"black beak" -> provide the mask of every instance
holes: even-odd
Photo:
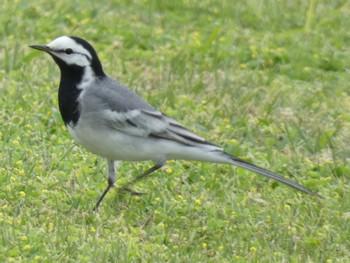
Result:
[[[41,51],[50,52],[51,49],[47,46],[45,45],[30,45],[31,48],[36,49]]]

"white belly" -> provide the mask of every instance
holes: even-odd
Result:
[[[80,124],[73,128],[67,125],[68,130],[75,141],[80,144],[88,150],[93,153],[112,160],[138,161],[147,160],[154,160],[156,161],[163,158],[164,153],[157,153],[154,148],[155,146],[150,139],[146,139],[141,137],[132,136],[122,133],[117,130],[92,128]]]
[[[67,128],[70,133],[75,140],[77,142],[88,150],[93,153],[111,160],[132,161],[140,161],[151,160],[156,161],[173,159],[194,160],[211,162],[224,163],[228,162],[219,151],[213,151],[211,146],[207,149],[205,145],[198,146],[188,146],[178,142],[165,139],[129,135],[112,128],[105,126],[92,125],[88,122],[84,122],[79,121],[77,126],[73,127],[68,125]]]

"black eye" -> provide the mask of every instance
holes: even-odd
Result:
[[[73,53],[73,50],[70,48],[65,49],[63,50],[65,54],[69,55]]]

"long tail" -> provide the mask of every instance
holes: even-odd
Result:
[[[246,169],[278,181],[305,193],[318,197],[323,198],[322,196],[295,182],[248,162],[224,152],[222,148],[209,142],[190,131],[174,120],[164,115],[161,115],[169,124],[165,131],[161,133],[150,134],[159,139],[164,139],[173,143],[172,147],[168,148],[166,156],[167,155],[169,159],[179,159],[203,161],[208,162],[225,163],[229,163]],[[143,111],[153,117],[154,113]]]
[[[253,164],[245,161],[239,158],[233,156],[227,153],[223,154],[230,159],[230,163],[248,170],[252,171],[256,173],[267,177],[278,181],[305,193],[321,198],[323,198],[322,196],[299,184],[291,180],[285,178],[275,173],[269,171]]]

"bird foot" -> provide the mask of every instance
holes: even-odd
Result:
[[[118,189],[123,192],[127,192],[131,194],[132,195],[140,196],[145,194],[143,193],[134,191],[127,187],[123,187],[123,188]]]

